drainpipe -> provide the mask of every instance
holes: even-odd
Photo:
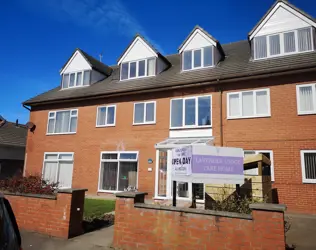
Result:
[[[221,87],[219,84],[220,101],[219,99],[220,107],[220,146],[223,147],[223,113],[222,115],[223,107],[222,98],[223,92]],[[218,81],[219,83],[219,78]]]

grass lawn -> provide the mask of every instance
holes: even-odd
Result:
[[[115,210],[115,200],[92,199],[87,198],[85,199],[84,210],[84,219],[87,220],[101,217],[102,216],[106,213],[110,212]]]

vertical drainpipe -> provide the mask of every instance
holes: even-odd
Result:
[[[220,107],[220,147],[223,147],[223,115],[222,113],[223,109],[223,105],[222,98],[223,92],[221,87],[220,84],[218,88],[220,95],[220,101],[219,99]],[[217,81],[219,82],[219,78]]]

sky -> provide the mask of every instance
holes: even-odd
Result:
[[[23,123],[29,122],[29,111],[22,107],[23,101],[56,87],[60,84],[59,70],[72,54],[75,48],[81,48],[96,59],[101,52],[103,55],[102,62],[108,65],[114,65],[121,54],[131,41],[136,33],[140,33],[148,40],[164,55],[177,53],[177,49],[197,23],[223,44],[247,39],[247,34],[273,4],[274,0],[224,0],[218,1],[210,0],[51,0],[12,0],[8,1],[1,1],[0,14],[0,58],[1,62],[0,73],[1,88],[0,93],[0,115],[10,121],[18,120]],[[290,2],[316,18],[316,0],[290,0]]]

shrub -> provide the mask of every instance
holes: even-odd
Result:
[[[12,178],[0,181],[0,190],[15,193],[25,193],[40,194],[51,195],[55,193],[57,189],[58,183],[48,183],[45,181],[39,176],[30,176],[26,177],[20,176],[14,176]]]

